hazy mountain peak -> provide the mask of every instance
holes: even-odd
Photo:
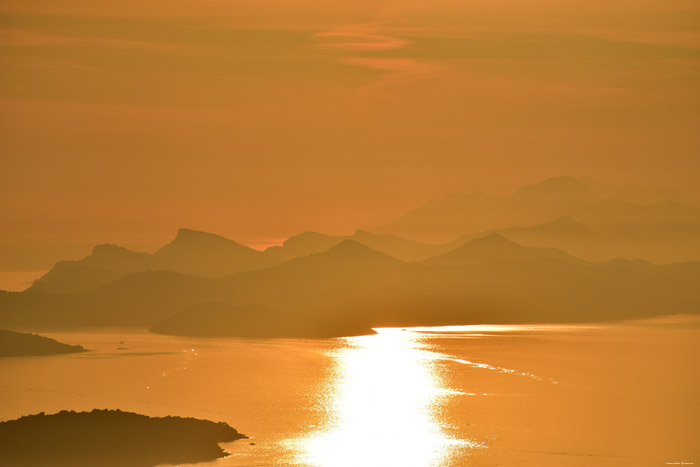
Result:
[[[518,244],[508,239],[499,233],[498,232],[494,232],[479,238],[472,240],[465,245],[478,246],[512,246],[521,247]]]
[[[582,179],[571,176],[560,176],[546,179],[538,183],[521,187],[514,193],[511,199],[518,201],[532,201],[551,204],[573,202],[588,202],[595,201],[599,199],[587,183]]]
[[[182,241],[215,241],[231,243],[238,243],[226,238],[219,235],[207,232],[201,231],[185,228],[181,228],[177,230],[177,234],[174,241],[184,242]]]
[[[123,247],[112,244],[102,244],[94,247],[92,253],[78,262],[85,266],[87,266],[110,270],[121,270],[130,271],[140,269],[146,266],[150,259],[150,255],[146,253],[133,251]]]
[[[374,260],[376,259],[400,262],[398,259],[369,247],[355,240],[349,239],[345,239],[325,252],[320,254],[321,255],[327,258],[338,259],[343,260],[347,259],[356,260]]]
[[[249,247],[219,235],[211,233],[184,228],[179,228],[174,240],[164,246],[153,255],[157,257],[162,257],[171,255],[179,251],[209,250],[212,249],[219,250],[223,252],[240,251],[250,252],[254,254],[259,252]]]
[[[329,235],[311,231],[306,231],[301,233],[294,235],[286,239],[283,243],[284,246],[293,246],[319,241],[323,241],[333,238]]]
[[[373,252],[380,253],[374,250],[355,240],[351,239],[345,239],[330,249],[329,248],[329,252]]]
[[[470,241],[462,246],[436,257],[426,260],[430,264],[457,265],[474,264],[484,261],[503,261],[508,262],[529,261],[539,259],[561,259],[575,261],[580,260],[560,250],[549,248],[526,247],[512,241],[495,232]]]
[[[263,253],[229,239],[215,234],[188,229],[179,229],[176,238],[156,252],[153,257],[158,267],[184,273],[211,276],[223,275],[233,272],[263,267],[265,263]]]
[[[110,256],[115,254],[126,253],[136,253],[132,251],[120,246],[112,244],[101,244],[95,246],[92,251],[92,256]]]

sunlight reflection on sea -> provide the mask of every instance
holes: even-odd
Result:
[[[436,365],[439,355],[427,350],[419,335],[395,329],[380,329],[376,335],[346,339],[349,345],[334,352],[338,368],[326,402],[328,424],[299,441],[300,462],[321,467],[383,466],[426,467],[445,465],[453,449],[484,448],[476,442],[451,438],[439,421],[440,399],[455,395],[454,391],[444,389]]]

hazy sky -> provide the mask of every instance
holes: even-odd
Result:
[[[308,229],[337,233],[375,226],[437,195],[475,189],[499,194],[556,174],[588,175],[604,183],[665,185],[700,198],[700,4],[695,0],[395,0],[118,0],[86,1],[7,0],[0,4],[1,82],[0,244],[20,240],[142,243],[166,241],[180,225],[215,232],[231,237],[284,236]]]

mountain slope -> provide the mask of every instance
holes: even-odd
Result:
[[[94,248],[91,254],[77,261],[60,261],[46,274],[37,280],[28,290],[34,292],[77,294],[83,293],[133,273],[151,270],[165,270],[206,277],[217,277],[248,269],[257,269],[282,262],[266,257],[263,253],[217,235],[188,229],[179,229],[176,238],[152,255],[147,253],[136,252],[114,245],[99,245]]]
[[[189,322],[194,327],[199,313],[209,322],[223,326],[233,335],[266,335],[265,326],[287,323],[276,327],[275,333],[300,336],[312,329],[315,323],[324,323],[320,330],[334,329],[335,335],[349,335],[361,329],[384,326],[435,325],[482,323],[575,322],[632,318],[671,313],[698,313],[700,309],[700,275],[696,265],[658,266],[646,262],[618,260],[600,263],[588,263],[556,250],[523,247],[497,235],[490,235],[424,263],[406,263],[348,239],[325,252],[295,259],[271,268],[237,273],[215,280],[162,271],[136,273],[79,295],[35,293],[0,294],[0,324],[7,326],[136,326],[147,328],[180,312],[169,332],[185,332]],[[220,303],[235,310],[232,315],[207,308],[209,303]],[[280,311],[257,315],[253,304]]]
[[[263,253],[220,236],[214,234],[186,229],[179,229],[175,239],[153,254],[153,263],[156,268],[209,277],[215,277],[237,271],[261,268],[267,264]]]
[[[638,204],[624,199],[600,198],[590,186],[590,181],[573,177],[556,177],[518,189],[512,196],[502,199],[487,196],[456,194],[432,201],[373,231],[377,233],[390,234],[418,240],[446,243],[455,238],[466,240],[478,237],[474,232],[490,233],[497,231],[512,240],[531,246],[546,246],[557,247],[592,260],[598,260],[620,256],[628,258],[642,258],[662,263],[696,260],[700,260],[700,210],[674,201],[667,201],[650,204]],[[555,233],[550,225],[550,232],[518,231],[514,226],[533,226],[567,218],[591,228],[593,235],[576,238],[569,232]],[[596,239],[595,234],[606,238]]]
[[[513,242],[498,233],[493,233],[486,236],[472,240],[462,246],[441,255],[426,260],[424,264],[449,266],[476,264],[485,261],[518,262],[523,262],[537,260],[560,260],[574,262],[580,262],[581,260],[562,251],[552,248],[524,247]]]

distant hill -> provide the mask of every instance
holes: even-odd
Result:
[[[561,176],[547,179],[539,183],[531,185],[524,186],[516,190],[515,192],[509,199],[510,203],[518,204],[528,207],[537,205],[557,209],[566,209],[573,206],[590,204],[599,201],[600,199],[584,180],[570,176]]]
[[[571,218],[605,236],[621,235],[652,236],[665,236],[665,242],[656,241],[647,245],[646,249],[658,249],[659,254],[653,255],[655,260],[663,262],[694,259],[700,259],[700,209],[671,200],[642,204],[619,198],[605,198],[605,190],[599,190],[600,195],[592,188],[589,180],[566,176],[548,179],[538,183],[520,188],[511,196],[503,199],[478,193],[466,194],[457,193],[430,202],[372,231],[376,233],[389,234],[429,242],[447,242],[455,238],[475,232],[493,232],[514,227],[542,224],[558,218]],[[679,252],[669,247],[676,239],[683,240],[685,250],[691,255],[679,259]],[[633,251],[642,251],[645,247],[638,243]],[[617,194],[624,194],[624,190],[620,190]]]
[[[129,274],[128,272],[118,271],[88,267],[78,264],[65,265],[58,263],[54,268],[33,283],[29,289],[32,292],[75,294],[83,293]]]
[[[671,201],[691,206],[695,203],[685,195],[677,190],[659,187],[649,186],[617,186],[600,183],[588,177],[583,177],[581,180],[585,182],[598,197],[605,199],[614,198],[626,200],[638,204],[653,204]]]
[[[180,228],[175,239],[153,254],[133,252],[113,245],[101,245],[80,261],[60,262],[25,293],[0,292],[0,325],[10,327],[132,326],[170,334],[237,336],[341,336],[368,332],[372,327],[445,324],[589,321],[645,317],[669,313],[698,313],[700,307],[700,240],[700,210],[673,200],[640,205],[625,199],[605,198],[605,190],[586,179],[564,176],[523,187],[504,199],[478,192],[453,194],[427,203],[372,233],[361,229],[350,235],[327,235],[310,231],[288,238],[283,245],[257,251],[214,234]],[[446,242],[430,244],[413,238],[449,238]]]
[[[570,217],[564,216],[544,223],[525,227],[512,227],[464,235],[453,241],[442,245],[447,250],[453,249],[474,239],[486,236],[491,233],[497,233],[508,239],[525,246],[538,247],[553,247],[589,261],[604,261],[617,258],[640,259],[660,264],[700,259],[700,231],[693,228],[679,228],[672,232],[656,231],[652,228],[627,230],[611,235],[602,235]]]
[[[528,216],[521,216],[507,208],[501,199],[479,192],[466,193],[456,193],[440,198],[435,199],[405,214],[381,227],[368,230],[378,234],[391,234],[411,239],[433,243],[445,242],[467,233],[524,224],[528,223]]]
[[[0,357],[23,356],[32,356],[51,355],[81,352],[86,351],[81,345],[70,345],[61,343],[53,339],[35,334],[23,333],[0,329]]]
[[[290,237],[280,246],[269,247],[265,252],[272,262],[276,261],[280,263],[294,258],[322,252],[336,245],[349,237],[345,236],[333,236],[315,232],[305,232]]]
[[[42,413],[0,423],[0,464],[15,467],[124,467],[148,467],[163,464],[185,464],[216,460],[227,455],[217,443],[237,440],[245,437],[227,424],[191,418],[171,417],[160,418],[113,410],[94,410],[90,412],[64,411],[49,415]]]
[[[418,241],[406,239],[395,235],[381,234],[376,234],[362,230],[358,230],[350,239],[376,250],[408,262],[422,260],[438,254],[446,250],[447,246],[443,245],[438,245],[426,244]]]
[[[180,229],[175,239],[152,255],[154,268],[208,277],[215,277],[225,275],[237,271],[256,269],[267,266],[267,262],[263,253],[218,235],[186,229]]]
[[[82,294],[14,293],[0,294],[0,324],[9,326],[136,326],[164,333],[197,335],[271,336],[354,335],[374,327],[389,326],[540,322],[580,322],[644,317],[672,313],[697,313],[700,309],[700,269],[692,265],[659,266],[642,261],[619,260],[595,263],[587,262],[552,248],[525,247],[495,233],[421,262],[404,262],[352,240],[345,240],[324,252],[300,257],[270,268],[235,273],[219,279],[209,279],[165,271],[152,271],[132,274]]]
[[[462,246],[442,255],[426,260],[426,264],[447,266],[476,264],[483,261],[522,262],[531,261],[540,259],[559,260],[574,262],[580,262],[581,260],[560,250],[553,248],[525,247],[511,241],[496,232],[486,236],[472,240]]]
[[[306,232],[288,238],[282,245],[268,248],[265,253],[269,258],[269,264],[280,263],[295,258],[323,252],[329,249],[345,240],[351,240],[395,257],[404,261],[416,261],[428,258],[445,250],[446,246],[442,245],[429,245],[418,241],[405,239],[395,235],[374,234],[363,230],[357,230],[352,236],[334,236],[313,232]]]
[[[464,235],[446,245],[453,249],[475,239],[491,234],[496,233],[512,241],[524,246],[535,247],[547,247],[556,248],[587,260],[597,261],[611,259],[617,256],[615,251],[607,245],[607,238],[568,216],[563,216],[544,223],[526,227],[512,227]]]
[[[60,261],[46,274],[37,280],[29,289],[33,292],[42,292],[79,294],[128,274],[146,270],[152,267],[152,256],[146,253],[136,252],[114,245],[106,244],[95,246],[91,254],[78,261]]]
[[[231,291],[231,303],[258,303],[285,310],[292,314],[312,311],[318,314],[348,316],[370,327],[462,323],[551,321],[556,322],[586,321],[646,316],[680,310],[690,313],[700,311],[700,274],[690,270],[671,276],[662,267],[643,262],[625,261],[590,263],[554,249],[523,247],[498,236],[490,236],[438,257],[419,263],[400,262],[349,240],[324,253],[296,259],[274,268],[235,274],[224,280]]]
[[[263,253],[217,235],[188,229],[179,229],[176,238],[152,255],[133,251],[113,245],[97,245],[89,256],[77,261],[60,261],[46,274],[37,280],[28,290],[35,292],[80,294],[101,286],[132,273],[159,270],[164,270],[206,277],[219,277],[239,271],[261,268],[281,262],[273,260]]]
[[[26,292],[10,292],[0,293],[0,325],[8,327],[51,327],[120,326],[147,328],[159,320],[171,315],[180,308],[209,300],[220,300],[225,293],[220,284],[211,279],[166,271],[145,271],[128,275],[80,294],[69,295],[60,293]]]

